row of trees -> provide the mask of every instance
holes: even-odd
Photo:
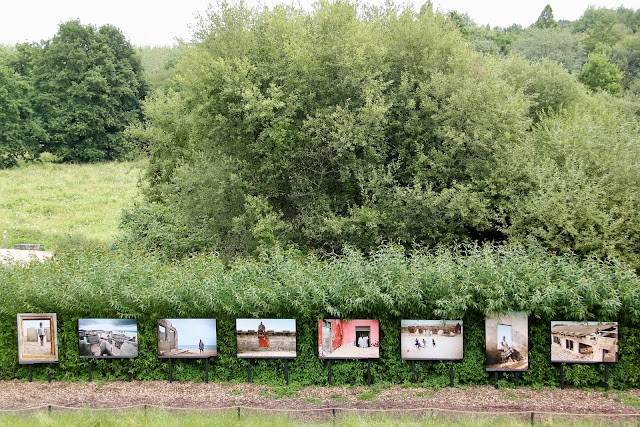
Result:
[[[54,154],[64,161],[81,162],[110,160],[122,157],[128,150],[123,130],[131,123],[141,119],[141,102],[146,95],[147,87],[143,77],[139,56],[118,28],[108,25],[98,27],[81,25],[77,20],[60,25],[58,33],[51,40],[30,44],[19,44],[13,49],[3,49],[0,53],[0,167],[14,166],[19,159],[35,159],[44,151]]]
[[[618,96],[626,91],[636,95],[640,94],[640,32],[640,10],[636,11],[623,7],[616,9],[597,8],[591,7],[586,10],[581,18],[574,22],[554,20],[552,7],[547,5],[533,25],[525,29],[518,25],[514,25],[505,29],[476,26],[468,16],[454,12],[449,14],[449,18],[455,21],[467,39],[481,52],[504,55],[517,54],[531,60],[549,59],[559,63],[572,72],[580,72],[579,79],[590,88],[597,90],[605,90]]]
[[[148,249],[161,249],[170,256],[180,256],[193,251],[216,250],[228,255],[257,254],[268,248],[294,246],[306,251],[341,252],[348,245],[369,253],[384,242],[430,246],[466,241],[519,241],[533,236],[551,250],[625,259],[640,267],[640,170],[636,103],[605,91],[591,92],[562,65],[547,59],[530,61],[516,55],[483,55],[454,20],[425,7],[418,13],[393,6],[360,9],[350,1],[320,2],[312,12],[281,6],[265,11],[225,4],[213,9],[197,33],[193,44],[176,65],[173,85],[146,103],[147,126],[137,134],[150,145],[150,163],[146,175],[146,200],[123,217],[129,241]]]

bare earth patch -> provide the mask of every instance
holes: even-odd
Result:
[[[39,408],[125,408],[140,405],[156,407],[200,410],[234,408],[309,413],[330,412],[334,407],[339,411],[359,410],[364,413],[381,411],[386,412],[450,414],[467,413],[498,413],[528,416],[533,413],[540,418],[554,413],[561,417],[573,414],[585,414],[621,418],[636,418],[640,416],[640,390],[611,391],[607,392],[572,389],[563,390],[546,388],[539,390],[524,388],[495,389],[491,386],[475,386],[434,390],[418,387],[307,387],[300,389],[293,387],[273,387],[249,383],[196,383],[156,381],[119,381],[94,383],[36,382],[15,381],[0,381],[0,410],[33,410]]]

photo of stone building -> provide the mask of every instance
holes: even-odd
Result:
[[[40,314],[24,313],[19,313],[17,317],[18,341],[18,359],[20,364],[47,363],[58,362],[57,333],[57,319],[55,313],[44,313]]]
[[[528,370],[528,319],[526,313],[518,312],[510,312],[505,314],[493,315],[487,317],[485,321],[486,347],[486,371],[524,371]]]
[[[614,363],[618,361],[618,324],[614,322],[587,322],[553,321],[551,325],[551,361],[555,363]]]
[[[83,358],[134,358],[138,356],[138,342],[137,323],[135,319],[105,319],[87,318],[78,320],[79,356]]]
[[[407,360],[459,360],[463,359],[463,320],[403,320],[401,322],[401,358]]]
[[[163,358],[205,358],[212,357],[217,355],[217,332],[216,319],[158,319],[158,357]]]
[[[295,319],[236,319],[237,354],[237,358],[295,358],[297,354],[296,351],[296,324]]]
[[[329,359],[364,359],[379,358],[379,320],[361,319],[346,320],[336,319],[320,319],[318,322],[318,343],[319,357]]]

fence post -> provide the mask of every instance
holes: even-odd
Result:
[[[533,426],[535,422],[535,413],[533,412],[531,412],[530,417],[530,422],[531,426]]]

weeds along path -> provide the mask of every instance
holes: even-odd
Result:
[[[122,381],[82,383],[15,381],[0,381],[0,411],[25,411],[51,408],[89,408],[93,409],[128,408],[139,406],[201,410],[234,409],[310,413],[330,412],[334,409],[343,412],[355,411],[365,413],[407,413],[460,414],[494,413],[528,417],[531,413],[538,417],[579,417],[588,415],[616,419],[640,417],[640,390],[634,389],[622,391],[591,391],[575,389],[544,389],[518,388],[496,389],[491,386],[480,386],[434,389],[398,386],[346,387],[306,387],[284,386],[276,387],[247,383],[207,383],[152,381]]]

